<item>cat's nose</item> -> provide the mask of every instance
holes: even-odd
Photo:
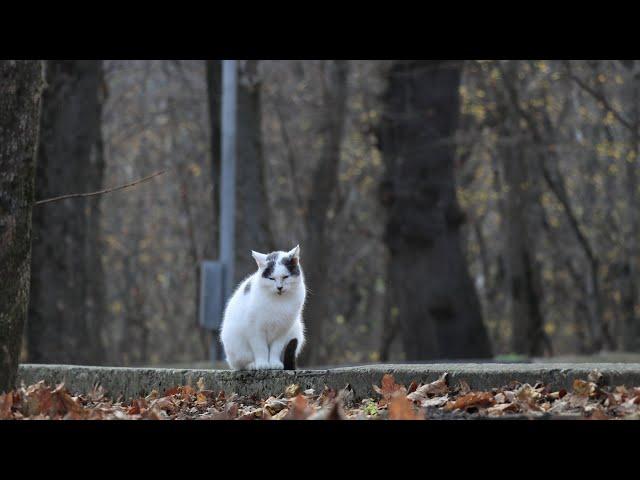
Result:
[[[277,289],[280,293],[281,292],[283,288],[282,286],[278,286]]]

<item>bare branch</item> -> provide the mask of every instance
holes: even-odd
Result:
[[[42,200],[37,201],[33,204],[35,206],[43,204],[62,200],[70,198],[87,197],[99,195],[113,192],[132,187],[139,184],[146,182],[157,176],[164,174],[168,170],[161,170],[148,176],[123,185],[89,193],[78,193],[65,195]]]
[[[568,77],[572,80],[582,89],[588,93],[602,105],[604,109],[611,113],[623,126],[633,133],[635,130],[634,126],[618,111],[611,105],[605,95],[601,92],[599,92],[593,88],[573,73],[569,62],[565,62],[565,68],[566,68]]]

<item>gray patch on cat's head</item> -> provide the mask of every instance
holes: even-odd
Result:
[[[269,278],[272,274],[275,267],[275,264],[278,257],[278,252],[273,252],[269,254],[268,254],[266,258],[267,264],[262,274],[263,279],[264,278]]]
[[[248,294],[251,288],[251,282],[249,281],[246,282],[244,289],[244,294]]]
[[[268,262],[277,260],[279,253],[280,252],[272,252],[267,255],[266,260]]]
[[[283,257],[280,263],[284,265],[288,270],[291,276],[300,276],[300,271],[299,262],[296,257]]]

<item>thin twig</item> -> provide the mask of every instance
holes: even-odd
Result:
[[[148,176],[123,185],[94,192],[86,193],[78,193],[65,195],[47,199],[36,201],[33,205],[39,205],[43,204],[62,200],[70,198],[82,197],[86,197],[109,193],[131,187],[148,181],[157,176],[164,174],[167,170],[166,169],[154,173]]]
[[[604,109],[612,114],[617,119],[620,124],[633,133],[634,131],[634,127],[629,120],[626,119],[621,112],[614,108],[608,100],[603,92],[600,92],[590,86],[576,75],[572,71],[571,66],[569,62],[564,62],[568,77],[574,82],[583,90],[590,94],[595,100],[599,102]]]

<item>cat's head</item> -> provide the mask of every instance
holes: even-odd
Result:
[[[285,294],[293,288],[298,285],[301,280],[300,253],[300,248],[297,246],[288,252],[278,251],[267,254],[252,251],[252,255],[257,263],[259,271],[259,286],[274,294],[281,295]]]

